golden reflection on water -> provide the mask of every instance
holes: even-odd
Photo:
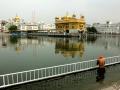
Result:
[[[83,56],[85,49],[84,41],[79,41],[79,42],[72,40],[68,39],[62,40],[64,39],[59,39],[61,40],[57,40],[55,46],[55,53],[58,54],[60,53],[61,54],[65,57],[69,57],[70,56],[74,58],[77,54],[78,55],[81,57]]]
[[[43,37],[24,37],[12,36],[5,34],[1,35],[0,34],[1,38],[2,46],[7,47],[7,45],[10,46],[12,46],[16,52],[16,53],[20,53],[20,52],[24,51],[25,48],[29,48],[27,47],[31,45],[34,47],[32,47],[34,52],[34,55],[37,55],[37,50],[39,46],[43,47],[47,44],[44,43],[48,42],[46,43],[50,45],[55,45],[55,54],[60,54],[64,56],[65,57],[70,57],[74,58],[74,57],[78,56],[82,58],[84,54],[85,50],[85,44],[86,40],[88,42],[90,41],[94,43],[96,41],[97,37],[92,37],[85,39],[87,38],[59,38]]]

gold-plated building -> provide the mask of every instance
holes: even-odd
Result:
[[[21,18],[19,17],[21,16],[16,15],[13,19],[15,23],[20,23]]]
[[[19,25],[21,21],[21,20],[20,16],[17,15],[11,19],[11,23],[17,26],[19,26]]]
[[[73,33],[84,32],[86,30],[85,27],[86,24],[84,16],[79,17],[81,18],[76,18],[76,15],[74,14],[71,16],[69,16],[67,15],[63,17],[56,17],[55,19],[55,23],[56,29],[58,32],[62,32]]]

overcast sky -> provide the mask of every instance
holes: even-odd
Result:
[[[69,12],[70,15],[74,13],[78,15],[76,16],[83,15],[84,15],[88,23],[99,22],[104,23],[109,20],[109,21],[116,22],[120,22],[120,9],[119,11],[120,5],[120,0],[0,0],[0,19],[7,19],[16,15],[17,14],[26,20],[26,21],[31,20],[32,16],[35,16],[37,21],[42,21],[50,23],[54,23],[54,17],[57,16],[62,16],[66,14],[66,12]]]

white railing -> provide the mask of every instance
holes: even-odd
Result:
[[[56,66],[44,68],[32,70],[19,72],[9,74],[1,75],[0,76],[0,88],[2,88],[15,85],[22,84],[34,81],[46,79],[54,77],[56,77],[69,74],[72,73],[83,71],[91,69],[97,68],[96,62],[97,64],[97,59],[93,60],[92,60],[80,62],[68,64]],[[110,65],[118,63],[120,63],[120,56],[113,56],[115,57],[110,57],[106,58],[106,65]]]

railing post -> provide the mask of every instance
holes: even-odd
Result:
[[[19,82],[18,79],[18,72],[17,75],[17,84]]]
[[[23,74],[21,72],[21,80],[23,83]]]
[[[38,80],[39,78],[39,69],[38,71]]]
[[[5,76],[3,76],[3,86],[5,86]]]
[[[13,73],[12,76],[12,83],[14,83]]]

